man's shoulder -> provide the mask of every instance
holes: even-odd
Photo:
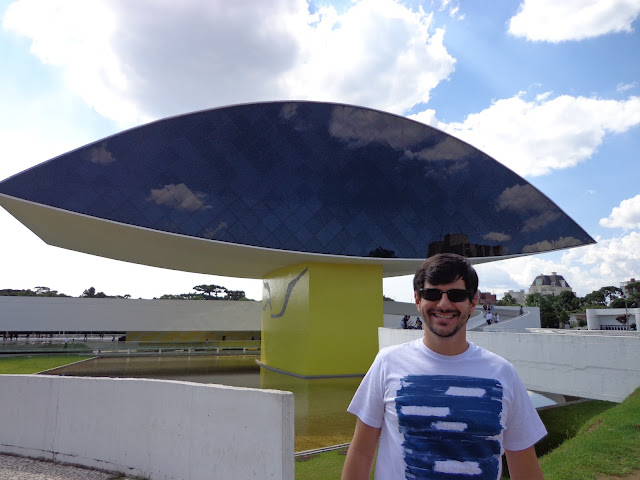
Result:
[[[381,349],[378,353],[378,357],[381,359],[392,359],[405,356],[403,355],[413,355],[415,351],[419,348],[419,345],[422,341],[422,339],[416,339],[408,342],[388,346]]]
[[[474,363],[481,364],[486,373],[490,373],[494,376],[505,378],[510,378],[517,375],[515,368],[510,362],[501,356],[477,345],[473,345],[474,350],[472,359]]]
[[[513,368],[511,363],[503,357],[495,353],[490,351],[483,347],[477,345],[470,342],[472,346],[473,350],[473,355],[478,357],[484,361],[488,361],[496,364],[508,366]]]

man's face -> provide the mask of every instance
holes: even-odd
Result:
[[[466,331],[465,326],[477,303],[477,293],[472,302],[467,296],[463,302],[454,302],[450,300],[447,294],[443,294],[438,301],[431,301],[421,298],[420,292],[415,292],[415,299],[417,307],[425,323],[424,327],[426,336],[430,333],[440,338],[448,338],[453,337],[462,331],[462,336]],[[451,283],[438,285],[431,285],[427,282],[425,282],[424,288],[433,288],[444,291],[456,289],[466,290],[465,282],[460,278]]]

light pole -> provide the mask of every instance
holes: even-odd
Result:
[[[628,306],[626,292],[622,294],[625,302],[625,312],[626,328],[628,332],[630,330],[630,326],[628,310]]]

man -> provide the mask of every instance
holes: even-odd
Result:
[[[417,271],[414,280],[414,296],[417,308],[424,321],[424,337],[405,344],[388,347],[380,351],[356,393],[347,411],[357,415],[355,433],[348,451],[342,475],[343,480],[368,479],[379,440],[375,479],[454,479],[495,480],[501,477],[501,455],[505,452],[511,478],[515,480],[539,480],[543,478],[533,445],[545,435],[546,431],[512,365],[500,357],[467,341],[466,325],[478,302],[478,276],[466,258],[453,254],[440,254],[427,259]]]

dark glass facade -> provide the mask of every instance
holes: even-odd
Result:
[[[0,193],[82,214],[161,231],[231,243],[302,252],[367,257],[424,258],[427,254],[448,251],[475,257],[498,256],[540,252],[592,243],[593,239],[551,201],[529,183],[482,152],[438,130],[402,117],[355,106],[309,102],[273,102],[226,107],[165,119],[109,137],[53,159],[1,182]]]

